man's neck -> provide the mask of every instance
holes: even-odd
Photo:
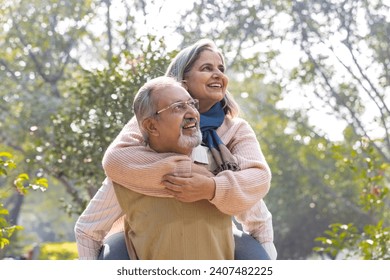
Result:
[[[193,149],[194,148],[187,148],[187,149],[179,147],[165,147],[157,144],[151,143],[149,143],[149,147],[158,153],[175,153],[184,155],[191,156]]]

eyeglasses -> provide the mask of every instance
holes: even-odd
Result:
[[[198,110],[199,108],[199,100],[197,99],[192,99],[192,100],[176,102],[156,112],[155,115],[157,115],[171,108],[173,113],[184,113],[187,111],[188,107]]]

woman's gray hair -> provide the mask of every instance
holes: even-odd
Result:
[[[223,64],[226,68],[224,57],[215,44],[212,40],[206,39],[202,39],[180,51],[175,57],[170,64],[164,76],[173,77],[179,81],[183,81],[186,73],[189,72],[203,51],[208,50],[215,52],[221,57]],[[232,96],[227,89],[222,103],[225,113],[233,117],[237,116],[239,112],[239,107]]]
[[[150,117],[154,116],[157,110],[157,104],[155,104],[153,97],[153,93],[160,89],[171,86],[183,86],[177,80],[171,77],[161,76],[148,81],[140,88],[134,98],[133,103],[133,112],[137,119],[138,125],[146,143],[148,142],[148,134],[144,129],[142,124],[144,120]]]

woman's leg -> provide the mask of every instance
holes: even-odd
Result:
[[[107,238],[105,240],[98,258],[100,260],[130,260],[127,250],[125,239],[124,232],[120,232],[113,234]]]
[[[256,239],[240,230],[235,228],[233,231],[235,243],[235,260],[271,260],[267,253],[263,247]]]
[[[234,229],[233,231],[235,243],[235,260],[268,260],[270,259],[264,248],[262,247],[260,243],[251,236],[238,229]],[[114,234],[110,236],[105,240],[98,258],[100,260],[130,260],[127,249],[123,232],[119,232]]]

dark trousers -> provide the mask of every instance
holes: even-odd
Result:
[[[239,230],[236,229],[233,231],[235,243],[235,260],[268,260],[270,259],[268,255],[260,243],[251,236]],[[124,233],[120,232],[110,236],[106,239],[99,256],[99,260],[130,260],[127,250],[125,242]]]

